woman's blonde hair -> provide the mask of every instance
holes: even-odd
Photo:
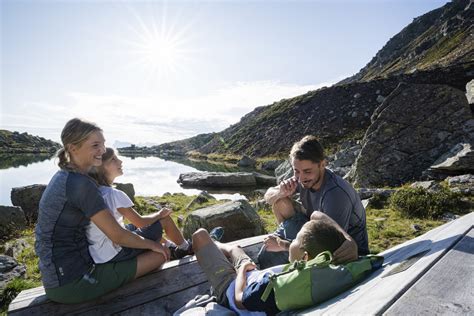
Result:
[[[61,139],[63,146],[56,154],[59,160],[58,165],[61,169],[68,170],[75,170],[74,166],[72,166],[70,153],[68,151],[68,145],[74,145],[79,146],[93,133],[98,131],[102,132],[102,129],[94,123],[90,122],[77,118],[73,118],[67,122],[62,131],[61,135]]]
[[[93,178],[99,185],[108,186],[112,186],[112,183],[108,180],[104,166],[104,162],[105,163],[113,157],[116,153],[114,149],[110,147],[106,147],[106,151],[105,152],[102,156],[102,165],[98,167],[93,167],[89,173],[89,176]]]

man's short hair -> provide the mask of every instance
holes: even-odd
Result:
[[[294,144],[290,152],[290,159],[292,160],[296,159],[301,160],[309,160],[315,163],[321,162],[325,157],[323,148],[316,137],[314,136],[307,135],[299,141]]]
[[[307,252],[310,259],[313,258],[323,251],[329,251],[332,253],[341,246],[345,239],[344,235],[339,231],[331,220],[325,219],[319,219],[315,220],[311,220],[304,225],[301,232],[302,236],[300,247]]]

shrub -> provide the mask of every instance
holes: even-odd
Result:
[[[390,207],[408,217],[427,218],[435,218],[439,217],[446,212],[456,213],[460,212],[461,199],[459,194],[451,191],[443,186],[439,191],[432,192],[422,188],[415,188],[405,187],[392,194],[390,201]]]

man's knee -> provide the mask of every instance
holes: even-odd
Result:
[[[203,228],[199,228],[198,230],[194,232],[192,236],[193,248],[195,252],[203,246],[208,243],[212,241],[207,230]]]
[[[280,222],[291,217],[295,214],[295,211],[292,200],[289,198],[283,198],[278,200],[273,204],[272,209],[275,214]]]

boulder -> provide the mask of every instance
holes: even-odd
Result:
[[[398,186],[406,182],[420,179],[423,171],[432,165],[440,155],[446,152],[456,144],[474,139],[474,120],[464,92],[446,85],[424,84],[401,84],[397,87],[375,111],[372,117],[373,122],[367,130],[362,143],[362,149],[350,173],[349,178],[357,186],[368,187],[387,186]]]
[[[466,84],[466,96],[469,104],[474,104],[474,79],[470,81]]]
[[[429,171],[437,173],[443,173],[447,175],[463,174],[470,173],[474,173],[474,143],[460,143],[455,146],[449,151],[436,160],[433,164],[429,169]]]
[[[433,192],[439,191],[441,188],[440,184],[437,182],[433,180],[429,180],[431,181],[421,181],[415,182],[410,185],[413,188],[422,188],[428,191]]]
[[[260,186],[274,186],[278,183],[276,183],[276,179],[275,177],[262,174],[256,172],[252,173],[254,174],[256,181],[257,185]]]
[[[357,188],[356,191],[358,192],[359,196],[362,200],[368,199],[374,196],[378,196],[386,198],[390,197],[396,190],[394,189],[390,189],[370,188]]]
[[[31,223],[35,223],[37,219],[40,199],[43,193],[46,188],[46,185],[40,184],[36,184],[32,185],[12,188],[11,193],[11,201],[14,206],[20,206],[22,209],[28,222]]]
[[[7,284],[14,278],[22,277],[26,274],[26,269],[24,265],[19,265],[17,261],[13,258],[9,256],[4,255],[0,255],[0,293],[2,293]]]
[[[256,160],[249,157],[245,155],[241,158],[241,160],[236,164],[240,167],[255,167],[256,163]]]
[[[242,172],[227,173],[225,172],[191,172],[179,175],[178,183],[183,186],[192,187],[235,187],[252,186],[256,186],[257,184],[255,177],[252,173]]]
[[[25,248],[29,246],[29,244],[25,239],[21,238],[19,239],[13,240],[6,243],[4,247],[4,251],[5,255],[18,259],[18,257]]]
[[[26,219],[23,211],[21,207],[15,206],[0,206],[0,239],[10,234],[14,231],[18,230],[22,230],[26,228]]]
[[[293,169],[291,164],[289,160],[286,160],[278,166],[275,170],[275,175],[277,179],[277,183],[279,183],[284,180],[291,178],[293,175]]]
[[[263,170],[274,171],[284,160],[279,159],[277,160],[270,160],[266,161],[261,164],[261,169]]]
[[[127,194],[128,197],[133,201],[134,201],[135,193],[134,187],[132,183],[114,183],[116,189],[120,190]]]
[[[457,192],[461,193],[465,195],[474,195],[474,174],[464,174],[466,175],[462,175],[450,177],[449,176],[446,180],[450,189],[455,192]]]
[[[264,234],[265,232],[262,221],[256,212],[246,200],[238,200],[208,207],[193,211],[185,220],[183,231],[185,237],[190,238],[195,231],[200,228],[204,228],[209,231],[216,226],[220,226],[224,227],[225,231],[222,242],[227,242],[258,235]]]

